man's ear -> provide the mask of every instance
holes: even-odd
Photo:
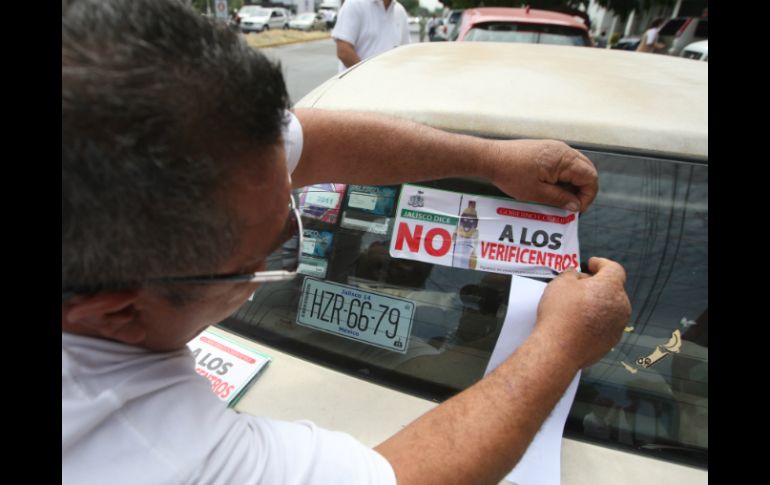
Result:
[[[107,292],[86,296],[77,296],[62,305],[62,330],[82,335],[97,336],[133,345],[143,341],[146,336],[146,331],[138,320],[138,312],[135,305],[138,294],[134,289],[127,291]]]

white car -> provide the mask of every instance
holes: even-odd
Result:
[[[327,25],[324,16],[320,13],[309,12],[300,14],[289,22],[289,28],[304,31],[319,30],[327,30]]]
[[[702,485],[708,482],[708,65],[672,56],[645,56],[626,51],[539,44],[466,42],[437,42],[402,45],[338,74],[302,98],[295,106],[342,111],[366,111],[409,119],[449,131],[496,139],[549,138],[561,139],[585,153],[598,168],[601,188],[592,206],[579,217],[580,266],[594,255],[618,260],[627,270],[626,286],[634,312],[619,343],[599,362],[583,371],[561,442],[560,476],[562,485]],[[308,419],[325,428],[345,432],[374,447],[433,407],[481,379],[505,322],[512,285],[511,275],[448,267],[394,257],[389,252],[400,188],[326,184],[303,190],[298,198],[309,249],[302,249],[315,276],[262,285],[247,303],[216,328],[272,357],[272,363],[235,407],[239,412],[285,420]],[[381,347],[383,336],[373,324],[350,333],[344,320],[330,327],[310,326],[300,316],[312,306],[302,305],[304,284],[326,287],[348,310],[348,328],[356,297],[399,300],[415,306],[408,319],[382,323],[406,330],[406,337],[388,350]],[[483,179],[452,179],[421,182],[430,188],[490,196],[500,196],[499,190]]]
[[[243,6],[238,15],[240,28],[243,33],[256,32],[260,32],[272,29],[285,29],[289,28],[289,15],[287,10],[283,8],[267,8],[256,6]]]
[[[695,42],[686,46],[682,52],[681,57],[707,62],[708,62],[708,40],[701,41]]]

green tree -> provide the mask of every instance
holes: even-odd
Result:
[[[420,8],[419,0],[398,0],[406,10],[410,16],[417,16]]]
[[[638,12],[644,12],[654,7],[660,6],[673,7],[676,0],[597,0],[597,3],[609,11],[620,17],[621,21],[626,21],[631,12],[635,10]]]

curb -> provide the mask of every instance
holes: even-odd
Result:
[[[299,39],[284,41],[278,41],[264,44],[256,46],[250,44],[246,41],[249,46],[256,49],[270,48],[279,46],[299,43],[303,43],[312,42],[330,39],[331,35],[327,37],[323,37],[314,39]]]

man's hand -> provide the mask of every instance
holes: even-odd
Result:
[[[598,191],[598,177],[596,169],[593,164],[586,156],[562,142],[553,140],[514,140],[496,142],[492,168],[493,172],[492,180],[500,189],[519,200],[537,202],[574,211],[584,212],[593,201]]]
[[[598,361],[617,343],[630,316],[631,308],[629,300],[624,288],[626,274],[621,265],[607,259],[594,257],[589,260],[588,264],[591,275],[570,270],[563,272],[548,285],[539,304],[537,320],[536,332],[545,332],[558,347],[556,351],[565,353],[567,358],[579,368],[584,368]]]

